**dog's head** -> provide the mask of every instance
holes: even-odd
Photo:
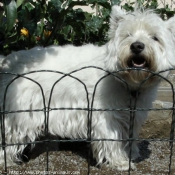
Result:
[[[109,36],[110,40],[108,44],[108,57],[106,61],[107,69],[114,72],[123,69],[133,68],[140,69],[144,69],[147,71],[133,70],[123,71],[122,75],[128,80],[132,81],[133,83],[137,83],[142,81],[150,75],[149,71],[158,72],[175,66],[175,39],[173,33],[175,30],[175,17],[167,21],[163,21],[157,14],[150,10],[146,10],[142,12],[140,10],[136,10],[131,13],[127,13],[118,6],[113,6],[111,15],[110,24]],[[166,73],[162,74],[164,76],[168,75],[167,71]]]

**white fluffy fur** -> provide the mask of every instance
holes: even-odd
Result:
[[[164,21],[157,15],[151,11],[140,12],[138,9],[135,12],[126,14],[120,7],[114,6],[112,9],[109,34],[110,42],[101,47],[95,46],[90,44],[79,47],[70,46],[70,45],[62,47],[52,46],[46,48],[38,47],[25,51],[14,52],[6,57],[0,55],[1,63],[0,72],[12,72],[21,74],[37,70],[54,70],[67,73],[85,66],[97,66],[109,71],[115,72],[121,69],[128,68],[127,63],[131,56],[130,45],[134,42],[139,41],[145,44],[145,48],[142,53],[150,65],[149,69],[156,72],[170,68],[175,67],[175,58],[174,39],[173,41],[175,27],[171,25],[175,22],[174,17],[170,21]],[[22,113],[10,113],[5,116],[5,124],[6,144],[31,142],[44,133],[44,112],[24,112]],[[92,138],[97,139],[128,139],[130,115],[129,111],[95,111],[92,116]],[[87,138],[87,111],[79,110],[51,110],[49,117],[49,133],[60,136],[63,138]],[[39,86],[29,80],[23,78],[19,78],[12,83],[9,87],[6,98],[6,111],[11,111],[31,109],[44,109],[43,102]],[[125,84],[118,79],[111,75],[102,80],[99,84],[96,91],[93,108],[109,109],[126,108],[130,108],[130,93]],[[69,107],[87,108],[87,99],[86,92],[83,85],[75,79],[69,77],[65,77],[54,87],[50,108]],[[95,141],[92,144],[92,152],[98,164],[106,163],[121,170],[127,170],[129,166],[128,159],[128,154],[129,150],[127,142]],[[155,99],[159,78],[152,78],[139,89],[140,93],[137,100],[137,108],[150,108],[153,100]],[[88,97],[91,103],[94,87],[97,81],[106,74],[104,71],[93,68],[87,68],[72,74],[86,84],[88,92]],[[51,88],[56,80],[58,80],[62,75],[57,73],[49,72],[33,73],[25,76],[39,82],[43,89],[47,107]],[[121,73],[116,73],[116,76],[120,77],[127,81],[128,87],[131,91],[136,91],[143,80],[151,74],[141,71],[125,71]],[[137,111],[134,123],[133,137],[137,138],[142,125],[147,117],[147,111]],[[17,154],[21,153],[26,146],[12,146],[6,147],[7,158],[9,166],[11,161],[17,161]],[[6,86],[13,76],[7,75],[0,75],[0,84],[1,88],[0,99],[3,106],[3,99]],[[132,152],[133,159],[139,156],[137,145],[133,141]],[[0,163],[4,164],[4,154],[2,150],[0,152]],[[167,77],[168,72],[160,74]],[[136,98],[132,97],[132,106]],[[152,40],[156,36],[158,41]]]

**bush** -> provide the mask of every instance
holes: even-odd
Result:
[[[33,47],[37,45],[47,46],[52,44],[61,45],[68,44],[81,45],[87,43],[92,43],[100,45],[105,44],[108,40],[107,33],[109,26],[109,16],[111,9],[111,5],[116,4],[120,5],[121,1],[119,0],[81,0],[36,0],[1,0],[0,15],[0,48],[1,54],[7,54],[14,50],[28,49]],[[168,5],[165,5],[164,8],[158,8],[158,4],[157,0],[149,1],[151,0],[138,0],[138,4],[147,8],[151,8],[156,10],[163,18],[168,18],[174,15],[174,13]],[[80,8],[74,8],[77,6],[89,6],[93,9],[98,7],[97,14],[93,13],[89,13],[84,11]],[[133,10],[134,3],[126,3],[122,6],[125,10],[129,11]]]

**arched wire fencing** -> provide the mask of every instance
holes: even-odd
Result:
[[[134,103],[131,103],[132,99],[132,92],[128,84],[125,80],[121,78],[114,72],[109,72],[99,67],[92,66],[88,66],[73,71],[68,73],[65,73],[57,71],[46,70],[32,71],[27,73],[19,74],[6,72],[4,73],[0,73],[4,78],[7,76],[12,76],[11,80],[9,81],[4,90],[3,94],[1,110],[1,132],[2,138],[0,146],[4,152],[4,167],[0,174],[9,174],[8,169],[7,156],[8,152],[6,151],[7,147],[18,145],[23,145],[40,144],[45,143],[47,148],[46,154],[45,165],[45,174],[50,174],[47,172],[51,171],[49,165],[49,143],[54,142],[60,143],[67,142],[85,142],[89,145],[88,148],[88,156],[87,160],[88,164],[87,169],[87,174],[91,174],[91,154],[90,143],[98,141],[125,142],[129,143],[129,149],[130,147],[129,156],[129,169],[126,174],[132,174],[133,170],[131,168],[131,157],[132,151],[131,149],[133,141],[141,141],[146,140],[149,142],[157,141],[162,142],[169,142],[169,150],[170,150],[167,170],[168,168],[167,174],[173,174],[175,171],[174,165],[172,165],[172,159],[174,150],[173,145],[175,142],[174,134],[175,124],[175,105],[174,84],[169,80],[161,75],[161,73],[172,70],[172,69],[161,71],[157,73],[148,70],[142,69],[135,69],[131,68],[127,69],[128,70],[141,71],[145,71],[150,73],[148,77],[140,83],[139,87],[135,95],[135,99]],[[45,140],[37,140],[33,142],[17,143],[6,143],[6,132],[5,119],[6,115],[14,113],[14,114],[23,113],[25,118],[25,113],[30,113],[33,112],[42,112],[44,119],[44,132]],[[51,111],[86,111],[87,123],[87,137],[79,139],[80,138],[65,140],[64,138],[54,139],[49,139],[49,119]],[[102,138],[98,139],[92,137],[92,119],[95,115],[95,111],[126,111],[130,113],[129,129],[128,133],[129,137],[128,139],[114,139]],[[151,139],[143,138],[133,139],[133,133],[135,114],[138,111],[159,111],[161,110],[167,110],[172,111],[172,120],[170,126],[170,130],[169,137],[165,138],[149,138]],[[105,109],[94,108],[95,97],[99,83],[109,76],[113,76],[117,79],[123,82],[126,86],[130,95],[130,106],[125,108]],[[6,95],[7,97],[9,87],[13,87],[14,82],[20,78],[25,79],[32,82],[36,84],[40,90],[41,96],[40,100],[42,101],[43,108],[41,109],[34,108],[30,109],[12,110],[6,110],[6,102],[7,104]],[[141,89],[144,84],[153,77],[158,77],[167,83],[168,83],[172,92],[172,106],[164,108],[138,108],[136,103]],[[66,107],[64,106],[51,108],[51,101],[54,95],[55,86],[60,84],[59,83],[67,77],[73,79],[79,83],[82,87],[86,95],[86,108],[78,107]],[[88,89],[85,83],[74,75],[73,74],[87,69],[97,69],[105,73],[99,79],[94,86],[91,101],[89,98],[89,94]],[[27,76],[37,73],[43,74],[41,73],[47,72],[55,74],[62,75],[55,82],[50,90],[49,99],[46,103],[44,92],[42,85],[35,80]],[[116,73],[126,71],[126,69],[120,70]],[[59,115],[58,118],[59,121]]]

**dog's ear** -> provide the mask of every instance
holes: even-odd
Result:
[[[126,14],[126,13],[123,9],[122,10],[120,6],[114,5],[112,8],[111,17],[111,21],[112,19],[114,23],[115,21],[115,23],[122,19],[123,19]]]
[[[115,32],[118,26],[119,21],[123,19],[124,19],[125,15],[126,17],[126,12],[123,10],[122,10],[120,6],[115,5],[115,6],[112,7],[112,9],[110,17],[110,29],[108,34],[110,39],[113,38],[114,38]]]
[[[175,16],[174,16],[169,19],[170,20],[165,21],[165,24],[168,29],[171,33],[172,39],[175,46]]]
[[[174,52],[175,46],[175,16],[174,16],[172,17],[166,21],[165,22],[165,27],[170,31],[170,35],[171,39],[169,42],[169,44],[172,48],[171,52],[169,52],[175,56],[175,50]],[[174,59],[169,59],[169,63],[171,64],[172,68],[175,68],[175,63]],[[174,58],[173,56],[172,58]]]

